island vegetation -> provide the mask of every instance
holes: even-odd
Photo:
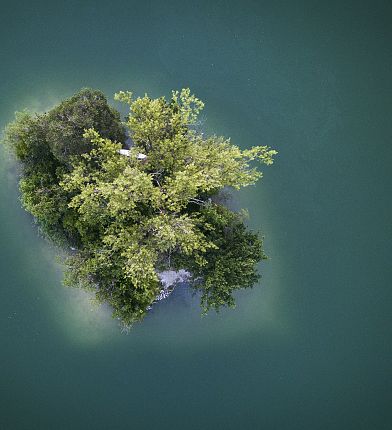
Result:
[[[162,290],[161,273],[168,270],[187,272],[189,286],[200,293],[202,310],[219,309],[223,306],[234,306],[233,291],[251,287],[258,281],[257,263],[266,257],[262,248],[262,238],[244,225],[244,214],[229,210],[222,197],[223,190],[238,189],[254,184],[262,175],[253,162],[272,164],[276,151],[266,146],[258,146],[243,150],[221,136],[204,136],[197,126],[198,116],[204,104],[187,89],[172,92],[170,99],[143,97],[133,98],[131,92],[119,92],[114,98],[129,105],[129,112],[123,121],[118,111],[111,107],[100,91],[84,89],[46,113],[18,112],[14,121],[5,128],[3,143],[15,154],[21,165],[20,189],[23,206],[33,215],[42,232],[53,241],[67,250],[65,283],[93,291],[98,301],[108,303],[114,314],[127,328],[144,317]]]

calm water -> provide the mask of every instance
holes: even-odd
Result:
[[[144,1],[0,1],[0,126],[10,121],[15,110],[26,107],[42,110],[86,85],[103,89],[108,96],[120,89],[132,89],[138,96],[147,91],[156,96],[169,93],[171,89],[189,85],[206,103],[206,130],[233,137],[233,142],[245,147],[256,144],[269,144],[280,150],[276,165],[266,170],[263,184],[240,193],[239,201],[250,210],[251,226],[263,230],[270,259],[263,267],[263,284],[238,296],[237,310],[200,318],[197,301],[182,291],[154,311],[145,322],[128,335],[122,334],[105,309],[95,309],[84,294],[61,287],[61,268],[56,264],[55,251],[37,235],[31,220],[18,203],[15,174],[2,155],[0,166],[0,430],[137,429],[354,429],[375,430],[392,428],[391,397],[391,184],[392,138],[391,29],[392,10],[387,2],[367,1],[298,2]]]

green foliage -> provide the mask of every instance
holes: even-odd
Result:
[[[239,214],[230,211],[224,207],[215,205],[201,211],[199,225],[205,235],[215,246],[210,248],[205,255],[206,264],[198,267],[192,266],[190,270],[195,280],[195,286],[202,291],[201,301],[204,312],[212,308],[218,309],[222,306],[227,305],[233,307],[235,303],[232,293],[236,290],[251,287],[260,279],[255,267],[259,261],[267,258],[262,249],[262,240],[254,233],[247,230]],[[200,278],[200,283],[196,280]]]
[[[200,292],[203,311],[234,305],[233,291],[254,286],[258,279],[256,264],[264,258],[261,238],[247,230],[240,215],[227,209],[214,198],[225,188],[239,189],[256,183],[262,173],[252,164],[258,161],[270,166],[276,152],[265,145],[242,150],[227,139],[216,136],[204,137],[193,129],[204,104],[186,89],[173,92],[169,102],[164,97],[152,99],[146,95],[133,100],[131,92],[119,92],[115,98],[129,105],[129,113],[123,126],[119,114],[110,107],[101,92],[85,89],[47,113],[33,116],[25,112],[17,115],[15,122],[6,128],[4,141],[14,152],[23,165],[24,175],[20,183],[23,204],[34,216],[50,238],[78,249],[69,255],[65,282],[95,291],[98,300],[111,304],[115,316],[127,327],[144,316],[162,288],[158,275],[160,271],[185,269],[191,274],[191,286]],[[132,141],[128,154],[119,154],[126,141],[125,127]]]
[[[48,113],[47,118],[47,138],[52,152],[55,157],[62,162],[67,162],[71,156],[88,152],[91,148],[90,140],[82,138],[85,129],[93,128],[100,131],[101,136],[117,141],[124,141],[125,137],[125,131],[121,123],[119,113],[109,106],[105,97],[100,91],[88,89],[83,89],[70,98],[62,102]]]
[[[43,231],[58,243],[76,246],[81,243],[81,238],[77,228],[78,220],[78,214],[68,205],[70,196],[63,187],[59,185],[64,174],[69,171],[72,156],[79,155],[90,150],[92,146],[89,139],[83,137],[85,127],[94,126],[101,134],[115,140],[125,141],[125,130],[120,120],[119,113],[108,105],[105,97],[101,92],[88,89],[84,89],[46,113],[33,115],[25,111],[16,113],[15,121],[9,124],[5,129],[3,143],[22,162],[23,174],[20,184],[23,205],[36,219]]]

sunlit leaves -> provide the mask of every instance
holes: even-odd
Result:
[[[102,93],[85,89],[45,114],[33,116],[27,113],[18,114],[16,120],[7,127],[4,141],[23,163],[24,176],[20,184],[24,206],[31,212],[52,239],[60,238],[73,249],[68,260],[66,283],[92,289],[99,301],[108,303],[113,309],[113,315],[128,326],[143,317],[160,292],[159,270],[188,270],[193,288],[200,291],[203,311],[234,305],[233,291],[249,287],[259,280],[255,265],[265,257],[258,234],[248,232],[240,215],[232,212],[217,202],[217,196],[225,189],[238,189],[255,184],[262,175],[256,163],[272,164],[276,151],[264,145],[242,150],[223,137],[198,134],[194,127],[205,104],[188,90],[173,91],[170,98],[133,97],[131,92],[120,91],[114,98],[129,105],[129,113],[121,125],[119,113],[108,106]],[[125,150],[126,135],[131,138],[131,147]]]

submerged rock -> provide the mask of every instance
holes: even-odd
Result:
[[[156,298],[154,303],[162,300],[167,298],[173,291],[178,284],[186,282],[189,278],[190,274],[185,270],[182,269],[178,271],[163,271],[158,274],[160,280],[162,284],[162,288]]]

